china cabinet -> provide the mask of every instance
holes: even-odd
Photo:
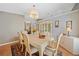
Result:
[[[44,33],[48,32],[49,33],[52,35],[52,30],[53,26],[51,25],[53,25],[52,21],[48,20],[41,20],[37,22],[37,27],[38,31]]]

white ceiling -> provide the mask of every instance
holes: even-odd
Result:
[[[28,13],[30,9],[31,9],[34,4],[36,8],[39,13],[39,18],[41,19],[46,18],[51,16],[58,15],[58,14],[67,12],[71,11],[75,4],[76,3],[37,3],[39,4],[31,3],[0,3],[0,11],[3,11],[17,14],[23,15],[27,14],[25,15],[29,16]]]

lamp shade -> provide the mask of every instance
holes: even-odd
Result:
[[[71,32],[71,28],[69,26],[67,29],[68,32]]]

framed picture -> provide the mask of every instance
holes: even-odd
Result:
[[[66,21],[66,30],[68,28],[72,29],[72,21]]]
[[[59,20],[56,20],[55,23],[55,27],[59,27]]]
[[[25,22],[24,23],[24,30],[28,32],[28,33],[31,32],[31,23]]]

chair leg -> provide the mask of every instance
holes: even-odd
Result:
[[[27,56],[27,52],[25,52],[25,56]]]
[[[28,55],[28,52],[25,52],[25,56],[27,56]],[[32,56],[32,54],[29,54],[30,55],[28,56]]]
[[[32,56],[32,54],[28,54],[31,56]]]
[[[54,56],[57,56],[57,50],[54,54]]]
[[[29,52],[28,51],[29,56],[31,56],[33,55]]]

